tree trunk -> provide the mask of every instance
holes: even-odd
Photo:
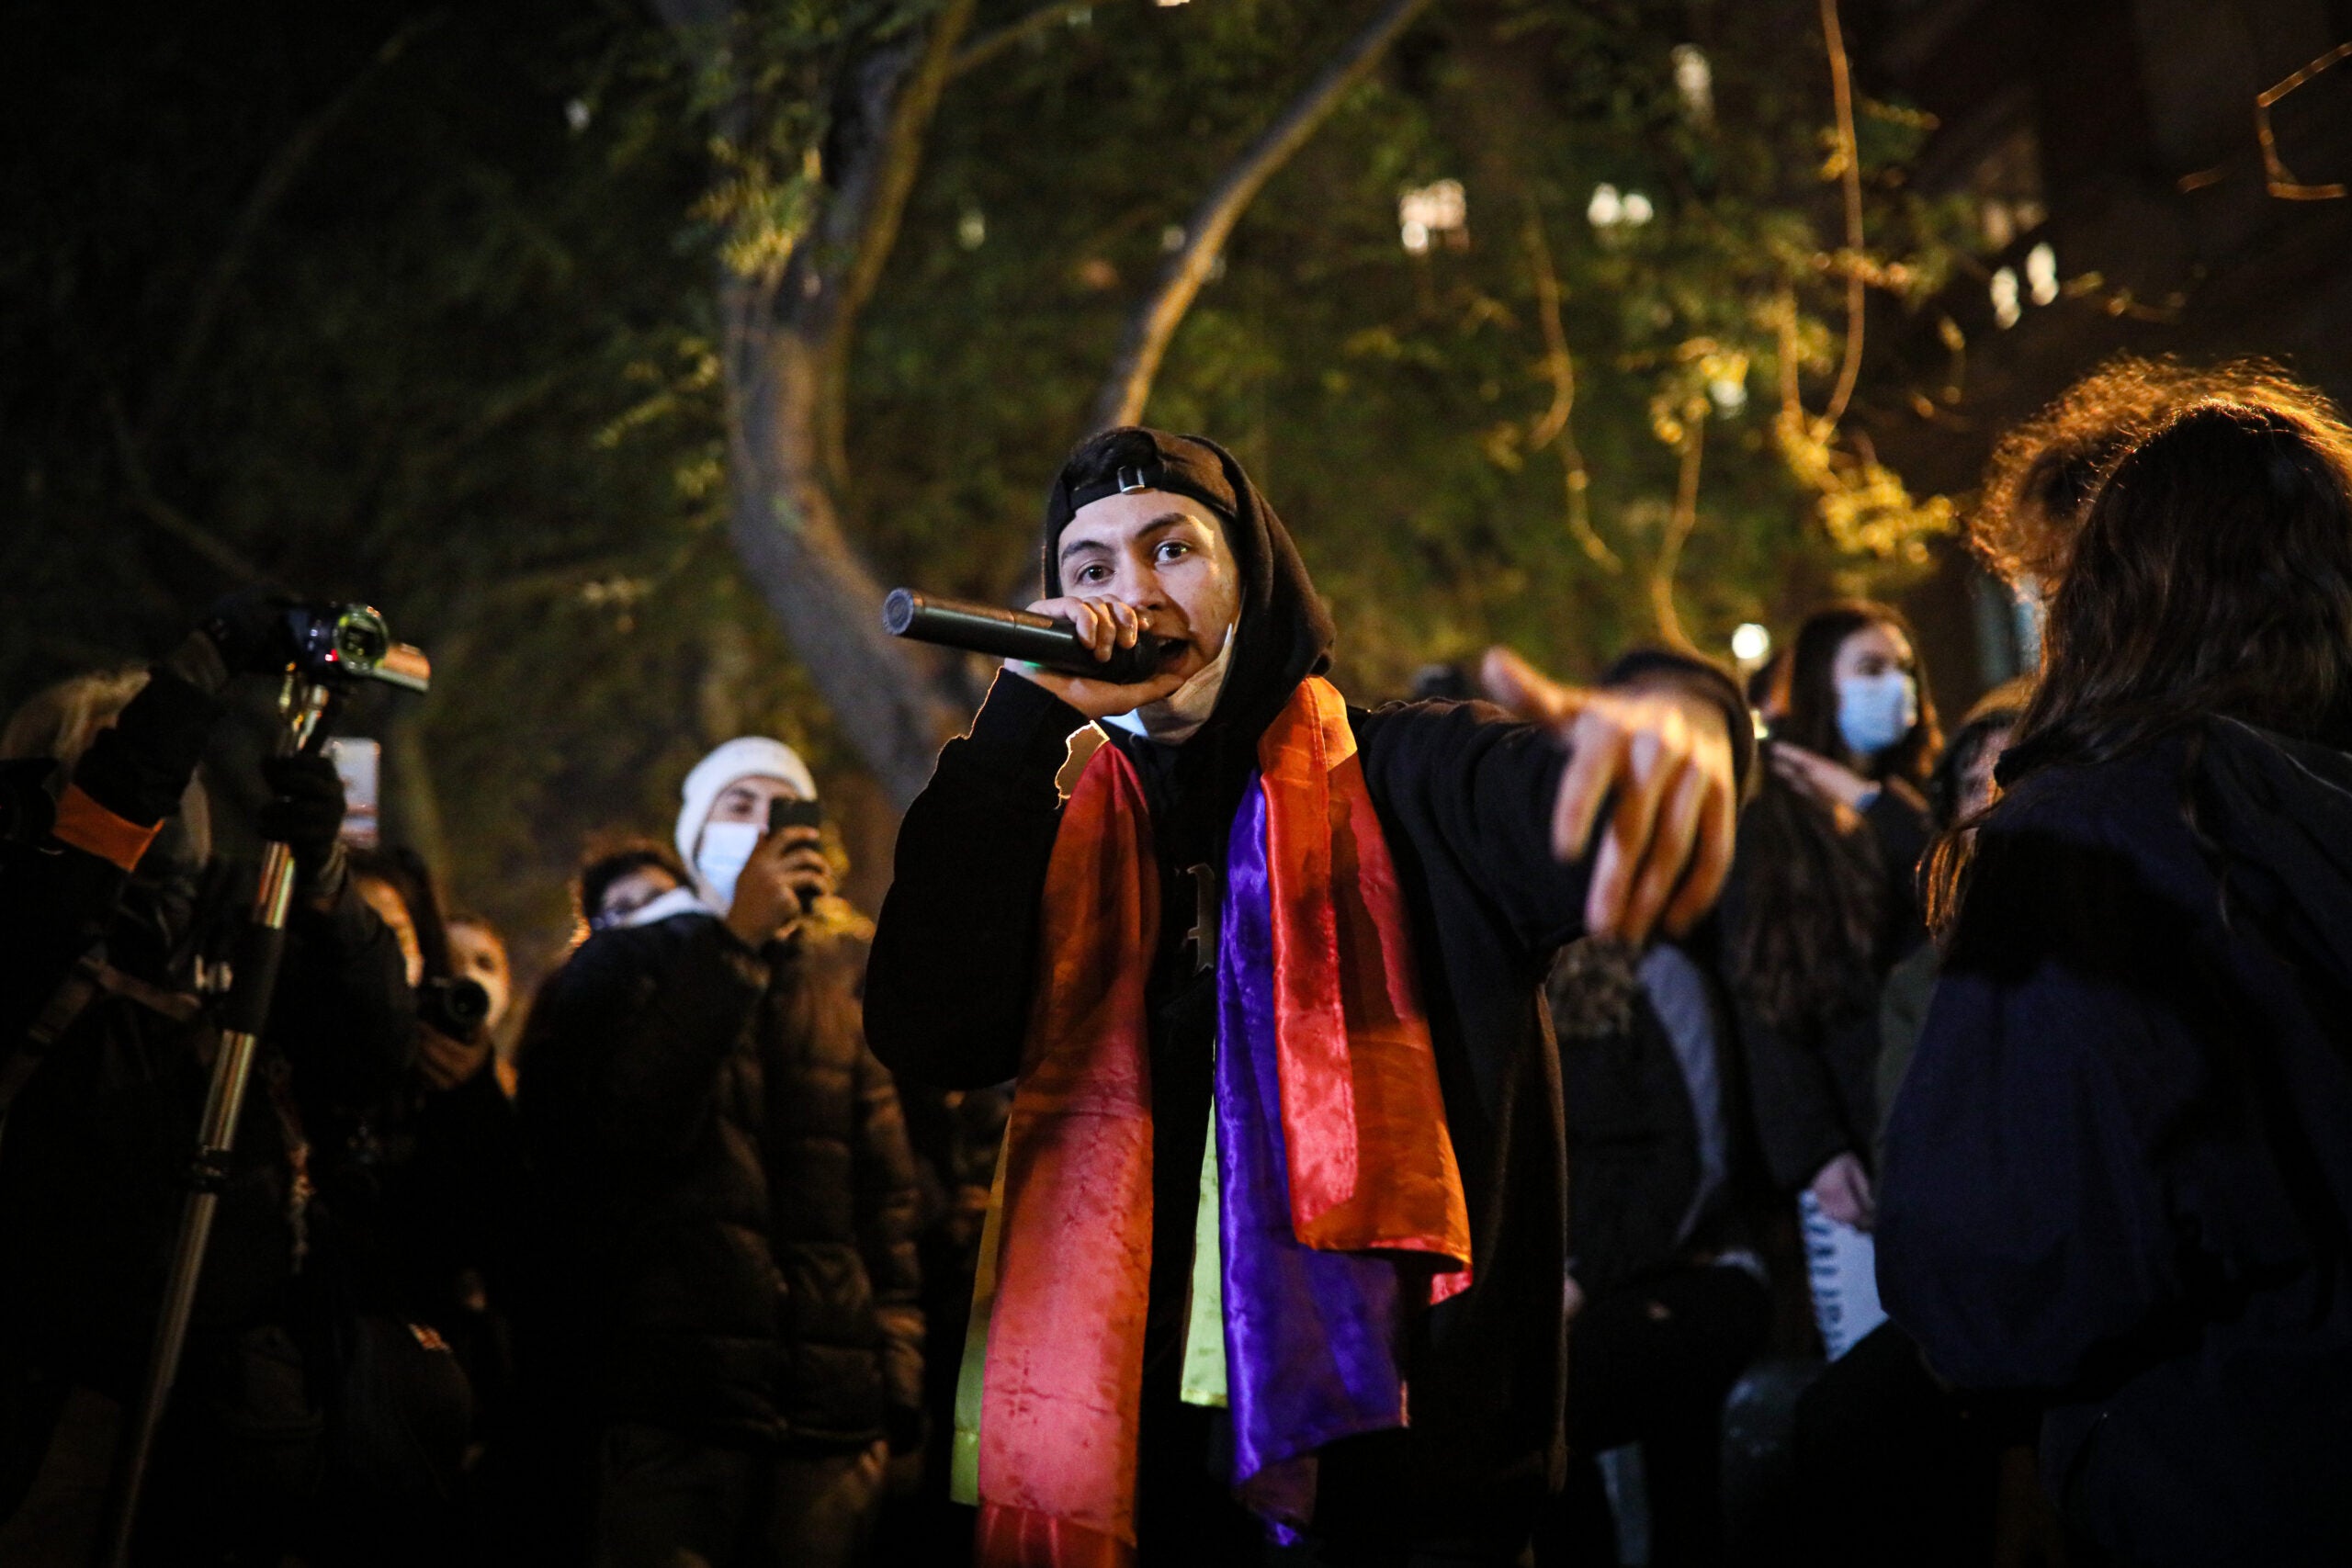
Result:
[[[898,806],[908,803],[928,779],[939,745],[962,721],[936,662],[889,638],[878,623],[883,590],[851,542],[841,495],[846,481],[846,376],[855,324],[887,263],[944,85],[976,8],[976,0],[945,0],[922,38],[854,55],[836,101],[854,123],[836,123],[828,140],[840,164],[826,168],[826,206],[782,265],[748,276],[722,262],[718,284],[729,413],[731,538],[743,570],[768,605],[850,741]],[[739,16],[726,0],[658,0],[662,12],[693,50],[725,49]],[[741,143],[754,115],[746,85],[719,110],[719,133]]]
[[[850,543],[823,452],[823,350],[775,316],[775,286],[722,269],[719,282],[729,407],[730,534],[741,567],[770,608],[832,712],[835,724],[900,807],[910,801],[929,776],[939,746],[958,722],[913,652],[885,634],[878,618],[883,590]]]
[[[1022,17],[973,40],[956,56],[949,66],[950,76],[959,76],[988,64],[1016,45],[1091,9],[1088,0],[1048,0]]]
[[[1384,52],[1434,0],[1387,0],[1372,20],[1348,42],[1274,122],[1253,141],[1195,209],[1185,228],[1185,243],[1168,262],[1154,289],[1132,319],[1125,340],[1097,400],[1092,428],[1099,430],[1140,423],[1158,370],[1177,329],[1212,270],[1229,234],[1259,191],[1314,134],[1353,88],[1367,77]]]

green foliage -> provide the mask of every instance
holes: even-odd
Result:
[[[439,660],[432,699],[357,717],[413,725],[388,775],[394,828],[440,837],[457,897],[548,942],[565,926],[560,881],[587,834],[620,825],[665,836],[676,778],[711,739],[756,727],[805,744],[830,787],[850,784],[849,755],[733,564],[726,535],[726,411],[712,305],[716,262],[770,266],[803,238],[840,156],[831,107],[875,50],[908,47],[937,0],[760,0],[726,48],[756,68],[749,98],[640,6],[425,8],[372,0],[296,20],[243,7],[170,8],[101,38],[60,17],[28,43],[51,67],[11,167],[0,250],[0,693],[12,699],[76,667],[152,656],[246,564],[309,591],[370,598]],[[1676,604],[1698,644],[1838,584],[1892,583],[1913,570],[1917,517],[1849,443],[1775,416],[1789,369],[1817,417],[1843,348],[1843,266],[1864,265],[1880,316],[1899,319],[1947,276],[1954,216],[1905,188],[1918,118],[1865,103],[1859,131],[1870,254],[1844,258],[1826,72],[1812,0],[1445,0],[1262,194],[1172,346],[1149,417],[1237,446],[1292,525],[1342,628],[1342,684],[1363,699],[1400,692],[1416,665],[1504,640],[1573,673],[1657,631],[1649,581],[1682,532]],[[1033,575],[1038,496],[1090,408],[1125,322],[1161,266],[1166,236],[1371,8],[1330,0],[1102,0],[951,83],[900,241],[854,350],[848,426],[857,540],[884,579],[1004,598]],[[1399,193],[1450,177],[1467,192],[1467,241],[1399,244]],[[239,214],[314,123],[325,128],[238,250]],[[1695,114],[1674,85],[1675,49],[1693,43],[1713,65],[1712,114]],[[1651,202],[1650,221],[1597,229],[1585,212],[1601,183]],[[1695,516],[1675,508],[1692,431],[1704,431]],[[1569,420],[1547,318],[1552,281],[1576,392]],[[1023,17],[1027,0],[983,0],[978,33]]]
[[[1894,477],[1825,446],[1813,418],[1774,431],[1785,362],[1816,419],[1842,350],[1844,290],[1827,68],[1811,5],[1520,4],[1442,6],[1262,195],[1178,337],[1149,408],[1153,423],[1212,433],[1236,446],[1292,525],[1342,628],[1342,676],[1360,695],[1396,692],[1423,660],[1463,658],[1498,637],[1566,669],[1591,669],[1628,641],[1658,634],[1645,581],[1667,548],[1687,425],[1707,423],[1698,513],[1678,576],[1684,623],[1710,649],[1738,621],[1787,608],[1827,585],[1893,587],[1919,570],[1936,513],[1913,511]],[[1125,315],[1158,269],[1161,238],[1363,11],[1274,0],[1204,2],[1174,10],[1110,6],[950,97],[906,234],[862,342],[852,426],[859,498],[876,552],[896,570],[973,592],[1006,592],[1023,570],[1051,455],[1075,438]],[[1919,118],[1882,111],[1859,127],[1875,294],[1896,315],[1933,292],[1951,266],[1954,214],[1910,196],[1901,177],[1923,134]],[[1408,255],[1398,241],[1399,192],[1448,176],[1467,187],[1469,243]],[[1555,268],[1577,391],[1567,431],[1546,431],[1559,388],[1537,272]],[[1713,115],[1692,114],[1674,85],[1675,48],[1695,42],[1712,65]],[[1650,221],[1597,228],[1585,210],[1600,184],[1648,199]],[[1584,457],[1589,533],[1572,525],[1567,440]],[[968,245],[964,219],[984,215],[985,243]]]
[[[746,276],[780,271],[807,234],[823,202],[828,174],[825,154],[833,106],[844,84],[854,83],[863,61],[876,52],[908,46],[939,0],[785,0],[752,7],[713,37],[639,37],[638,47],[683,51],[691,63],[690,125],[671,128],[673,135],[698,121],[717,126],[708,148],[717,170],[708,190],[694,208],[729,265]]]

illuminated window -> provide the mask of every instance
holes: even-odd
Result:
[[[1459,180],[1444,179],[1404,193],[1398,200],[1398,217],[1401,243],[1409,254],[1424,254],[1440,243],[1455,251],[1468,248],[1466,196]]]
[[[2059,296],[2060,290],[2054,248],[2045,242],[2034,246],[2026,258],[2025,276],[2030,299],[2035,305],[2044,306],[2053,303]]]
[[[1695,124],[1711,123],[1713,111],[1711,65],[1703,51],[1693,45],[1684,44],[1674,49],[1671,55],[1674,83],[1686,117]]]
[[[1649,222],[1656,215],[1652,199],[1639,190],[1621,193],[1612,184],[1603,183],[1595,187],[1587,208],[1588,220],[1597,229],[1605,232],[1620,228],[1638,228]]]
[[[1990,280],[1989,294],[1996,321],[2003,330],[2015,326],[2020,318],[2019,280],[2014,268],[2005,266],[1996,272]]]

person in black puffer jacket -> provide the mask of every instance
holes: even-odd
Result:
[[[689,775],[677,838],[695,884],[594,934],[543,991],[530,1024],[518,1095],[551,1223],[537,1313],[538,1384],[568,1384],[572,1429],[594,1434],[594,1561],[605,1564],[671,1562],[826,1564],[857,1561],[878,1506],[886,1451],[921,1447],[922,1328],[914,1235],[919,1188],[891,1078],[865,1047],[859,1018],[865,944],[839,902],[814,828],[762,832],[772,799],[814,796],[807,768],[781,743],[744,739],[722,747]]]

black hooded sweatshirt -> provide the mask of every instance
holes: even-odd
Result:
[[[1559,1071],[1540,993],[1551,953],[1581,931],[1586,874],[1552,857],[1549,823],[1566,756],[1544,733],[1482,704],[1422,703],[1347,712],[1409,914],[1444,1101],[1472,1220],[1475,1284],[1419,1324],[1408,1354],[1417,1478],[1434,1491],[1547,1475],[1562,1463],[1566,1176]],[[1241,615],[1224,685],[1209,722],[1182,747],[1110,732],[1144,781],[1164,901],[1148,998],[1154,1129],[1154,1234],[1144,1422],[1180,1354],[1200,1163],[1210,1107],[1216,986],[1188,942],[1201,904],[1193,866],[1222,872],[1231,820],[1256,762],[1257,739],[1303,678],[1327,668],[1332,628],[1286,531],[1231,455],[1204,439],[1136,431],[1160,468],[1149,487],[1191,495],[1220,513],[1242,579]],[[1083,716],[1039,684],[1001,674],[967,736],[951,742],[900,827],[894,881],[877,928],[865,993],[868,1041],[897,1073],[945,1087],[976,1087],[1012,1078],[1021,1063],[1038,966],[1040,904],[1063,803],[1054,783]],[[1748,733],[1737,689],[1693,660],[1673,668],[1723,707],[1736,747]],[[1048,595],[1060,592],[1055,557],[1060,531],[1075,511],[1067,469],[1048,502],[1043,572]],[[1324,1496],[1339,1491],[1327,1461]]]
[[[1879,1280],[1888,1309],[1943,1375],[1966,1388],[2031,1390],[2050,1402],[2041,1449],[2044,1477],[2066,1514],[2121,1563],[2341,1563],[2352,1551],[2352,756],[2215,718],[2114,762],[2047,767],[2018,781],[1984,826],[1953,943],[1888,1129],[1878,1237]]]

